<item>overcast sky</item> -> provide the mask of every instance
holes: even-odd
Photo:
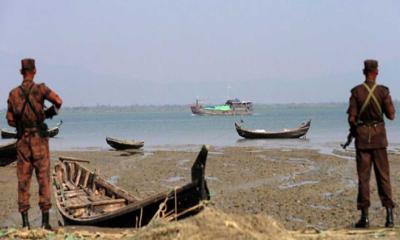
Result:
[[[213,102],[225,101],[227,95],[261,103],[280,103],[343,102],[348,100],[350,88],[362,81],[362,63],[365,58],[377,58],[380,62],[380,82],[390,87],[393,98],[399,99],[400,85],[398,77],[400,60],[400,1],[337,1],[289,0],[273,1],[232,0],[170,1],[120,1],[80,0],[56,1],[52,0],[32,1],[2,0],[0,4],[0,72],[1,76],[0,107],[4,109],[9,90],[20,82],[20,59],[24,57],[36,58],[38,71],[36,82],[45,82],[60,94],[67,106],[106,104],[117,105],[148,104],[189,104],[198,98]]]

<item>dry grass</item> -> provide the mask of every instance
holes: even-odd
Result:
[[[24,229],[13,229],[3,230],[0,235],[4,239],[65,239],[69,240],[80,239],[140,239],[149,240],[190,239],[194,240],[209,239],[228,239],[232,240],[237,239],[271,240],[298,239],[302,240],[309,239],[399,239],[400,233],[398,229],[378,229],[361,230],[347,229],[331,231],[320,231],[316,229],[306,229],[302,231],[288,231],[277,221],[265,215],[245,215],[227,214],[212,208],[208,207],[199,214],[191,218],[176,222],[167,222],[163,220],[159,220],[146,227],[139,229],[123,229],[77,228],[60,228],[53,232],[51,232],[41,229],[37,229],[29,231]]]

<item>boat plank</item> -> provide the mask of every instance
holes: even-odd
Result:
[[[84,180],[82,187],[86,188],[87,186],[90,174],[90,172],[88,171],[84,171],[86,172]]]
[[[81,179],[82,170],[80,167],[78,170],[78,173],[76,177],[75,184],[77,186],[79,186],[80,179]]]
[[[107,200],[103,200],[94,202],[92,202],[88,200],[88,202],[75,202],[71,204],[66,205],[66,208],[71,209],[81,208],[91,206],[95,206],[112,204],[125,203],[126,201],[126,199],[111,199]]]

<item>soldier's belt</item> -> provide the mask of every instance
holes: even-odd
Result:
[[[27,124],[23,123],[20,125],[23,129],[29,129],[38,128],[39,126],[39,124],[35,123],[31,123]]]
[[[24,128],[23,132],[26,133],[24,132],[31,133],[32,134],[37,133],[41,130],[40,129],[36,127],[32,127],[34,128]]]

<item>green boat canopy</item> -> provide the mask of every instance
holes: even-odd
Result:
[[[215,106],[208,106],[203,109],[205,109],[209,110],[224,111],[230,111],[231,109],[229,105],[217,105]]]

